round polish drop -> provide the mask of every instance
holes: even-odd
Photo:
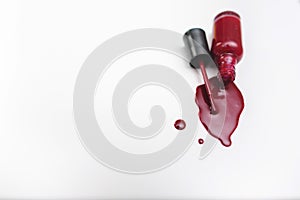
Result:
[[[199,140],[198,138],[198,143],[201,144],[205,143],[204,142],[204,141],[201,137]]]
[[[174,126],[177,130],[183,130],[186,126],[186,124],[184,120],[180,119],[179,119],[175,121]]]

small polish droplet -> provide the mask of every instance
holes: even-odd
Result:
[[[199,144],[203,144],[204,142],[204,141],[201,137],[198,141]]]
[[[175,121],[174,126],[177,130],[183,130],[186,126],[186,124],[184,120],[180,119],[179,119]]]

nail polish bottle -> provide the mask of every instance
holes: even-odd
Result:
[[[241,60],[243,53],[242,41],[241,34],[241,28],[240,17],[237,13],[230,11],[226,11],[217,15],[214,20],[213,37],[211,49],[211,53],[219,69],[219,76],[223,81],[225,85],[235,80],[235,65]]]

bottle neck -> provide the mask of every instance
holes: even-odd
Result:
[[[235,66],[237,63],[237,58],[235,55],[227,53],[223,54],[221,54],[216,60],[217,64],[219,68],[219,79],[222,80],[223,80],[225,86],[229,83],[234,81],[235,79]]]

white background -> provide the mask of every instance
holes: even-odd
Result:
[[[300,100],[298,79],[300,75],[299,55],[300,35],[300,4],[299,0],[279,1],[199,1],[160,0],[142,1],[118,1],[32,1],[0,3],[0,176],[0,198],[133,198],[258,198],[300,198],[300,155],[299,108],[298,104]],[[72,94],[75,81],[81,65],[89,54],[100,44],[115,35],[137,28],[161,28],[183,33],[191,27],[203,27],[211,39],[212,22],[215,15],[228,9],[238,12],[242,18],[243,38],[245,55],[242,61],[237,67],[237,83],[244,95],[246,106],[237,129],[233,137],[233,144],[229,149],[218,144],[214,151],[204,160],[198,160],[198,154],[201,148],[196,141],[190,149],[178,162],[166,169],[153,174],[141,175],[129,175],[116,172],[103,166],[91,157],[83,147],[75,131],[72,112]],[[199,125],[199,136],[205,136],[204,129]]]

